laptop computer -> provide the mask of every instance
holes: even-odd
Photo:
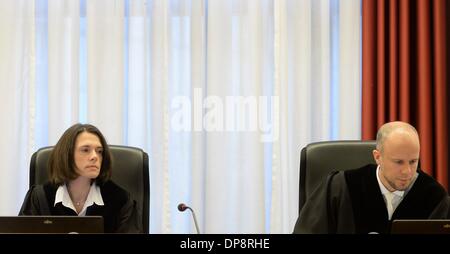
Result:
[[[393,220],[391,228],[391,234],[450,234],[450,219],[430,220],[422,219],[424,220]]]
[[[0,216],[0,233],[104,233],[104,224],[102,216]]]

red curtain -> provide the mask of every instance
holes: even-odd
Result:
[[[446,58],[447,54],[446,37],[446,0],[364,0],[362,18],[362,45],[363,49],[362,66],[362,139],[375,139],[377,129],[385,122],[399,120],[408,122],[415,126],[419,133],[421,144],[421,168],[434,177],[448,190],[448,148],[447,95]]]

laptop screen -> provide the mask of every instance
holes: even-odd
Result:
[[[395,220],[392,222],[391,231],[392,234],[450,234],[450,219],[445,220]]]
[[[99,216],[0,216],[0,233],[104,233],[104,226],[103,217]]]

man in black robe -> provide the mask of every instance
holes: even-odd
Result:
[[[367,165],[361,168],[330,173],[325,180],[312,194],[303,207],[294,229],[294,233],[389,233],[392,220],[397,219],[416,219],[439,218],[447,216],[448,202],[448,195],[446,191],[438,182],[418,168],[420,146],[418,134],[415,128],[409,124],[402,122],[390,122],[382,126],[377,133],[377,144],[373,154],[377,165]]]

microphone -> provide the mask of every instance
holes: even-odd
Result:
[[[185,204],[184,203],[180,203],[178,206],[178,210],[181,212],[183,212],[187,209],[189,209],[191,211],[195,225],[196,230],[197,234],[200,234],[200,232],[196,217],[194,210]]]

